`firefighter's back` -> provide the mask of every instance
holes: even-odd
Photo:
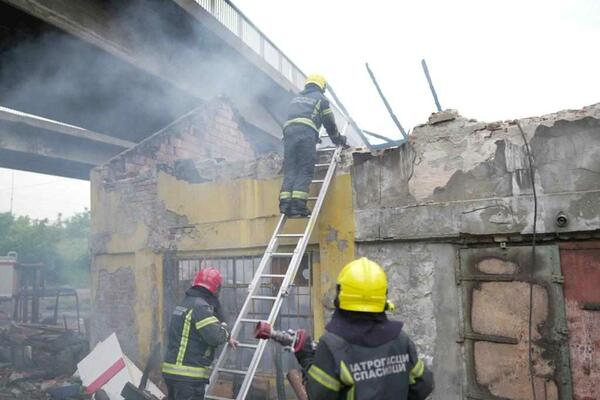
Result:
[[[341,398],[348,399],[367,400],[406,399],[408,395],[410,376],[410,372],[417,362],[415,353],[411,356],[408,336],[402,332],[397,338],[376,347],[368,347],[350,343],[335,334],[328,332],[321,339],[331,352],[335,363],[339,370],[338,375],[342,384],[340,392]],[[351,391],[355,391],[352,396]]]

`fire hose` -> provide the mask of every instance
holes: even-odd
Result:
[[[304,329],[294,330],[290,329],[286,331],[282,331],[274,330],[268,322],[264,321],[261,321],[257,323],[255,330],[255,337],[258,339],[270,339],[282,345],[287,350],[296,353],[302,349],[306,343],[306,341],[309,336]],[[312,341],[311,345],[314,351],[316,348],[316,342]]]

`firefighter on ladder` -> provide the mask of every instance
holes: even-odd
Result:
[[[346,145],[346,137],[341,135],[338,131],[329,101],[324,95],[327,85],[325,78],[317,73],[307,76],[304,89],[301,93],[292,99],[289,108],[287,121],[284,125],[283,135],[284,147],[284,156],[283,169],[284,175],[279,204],[280,212],[290,217],[307,217],[310,213],[307,204],[309,186],[314,174],[314,168],[317,158],[316,145],[319,140],[319,131],[322,124],[335,145]]]
[[[418,357],[415,345],[402,329],[403,322],[388,320],[385,311],[394,307],[387,299],[387,278],[385,272],[378,264],[365,258],[361,258],[346,265],[338,276],[335,304],[336,309],[331,320],[326,327],[326,332],[320,339],[315,351],[310,338],[306,340],[305,345],[295,354],[307,375],[306,387],[310,400],[406,400],[423,400],[433,391],[433,375]]]
[[[192,287],[188,289],[181,304],[176,307],[171,317],[168,333],[168,343],[162,367],[162,372],[167,386],[169,399],[174,400],[182,400],[203,399],[206,385],[210,375],[210,366],[213,360],[217,347],[229,341],[230,345],[235,348],[238,342],[231,338],[225,322],[225,317],[218,296],[223,280],[219,271],[214,268],[206,268],[199,271],[193,282]]]

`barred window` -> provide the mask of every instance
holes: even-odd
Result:
[[[228,324],[232,326],[248,294],[248,288],[260,263],[262,256],[202,257],[176,256],[169,264],[175,269],[176,277],[170,290],[171,298],[166,304],[175,304],[179,302],[190,287],[195,276],[200,269],[211,267],[218,269],[222,274],[224,281],[219,297],[228,319]],[[313,322],[311,298],[312,274],[311,252],[304,256],[288,295],[284,300],[274,328],[281,330],[294,329],[304,329],[313,336]],[[271,398],[276,398],[275,378],[276,365],[285,373],[290,369],[299,367],[293,355],[287,352],[282,352],[278,345],[270,343],[263,355],[255,381],[255,386],[261,386],[261,392]],[[251,301],[248,319],[266,320],[273,305],[272,301]],[[276,296],[284,278],[272,278],[261,280],[258,294],[266,296]],[[226,367],[236,369],[249,366],[252,351],[238,349],[235,353],[235,359],[227,360]],[[286,274],[290,258],[274,257],[270,266],[266,267],[264,273],[273,274]],[[243,324],[237,339],[241,342],[252,342],[254,326]],[[231,384],[236,385],[235,376]]]

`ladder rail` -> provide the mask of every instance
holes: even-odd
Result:
[[[289,289],[296,275],[307,247],[332,180],[334,175],[342,149],[341,145],[333,148],[334,152],[328,164],[326,175],[323,180],[312,212],[302,235],[294,235],[300,238],[290,258],[287,271],[279,288],[277,295],[273,297],[273,303],[267,321],[272,324],[275,322],[285,299],[289,294]],[[282,232],[287,220],[286,215],[281,215],[261,261],[248,288],[248,293],[231,330],[231,337],[236,337],[239,333],[251,303],[259,297],[254,294],[260,286],[260,282],[264,274],[265,269],[279,253],[276,252],[281,238],[286,237]],[[268,341],[264,340],[259,340],[252,357],[237,396],[235,400],[244,400],[249,391]],[[211,372],[206,394],[206,398],[218,398],[210,394],[220,372],[228,372],[222,366],[227,357],[230,344],[226,342]],[[344,133],[349,125],[347,121],[342,132]]]
[[[319,196],[307,225],[303,237],[298,243],[293,256],[288,267],[288,272],[279,289],[279,292],[269,315],[268,322],[273,325],[277,317],[285,299],[289,293],[289,287],[295,278],[300,265],[313,230],[316,225],[319,213],[327,193],[337,165],[337,159],[341,152],[342,148],[338,147],[335,151],[330,163],[324,182],[319,192]],[[250,388],[252,383],[268,340],[261,340],[258,348],[253,355],[249,368],[236,399],[240,400],[244,399]]]
[[[295,278],[305,252],[313,230],[316,225],[319,213],[328,192],[329,185],[334,175],[337,164],[337,158],[341,151],[341,147],[338,147],[335,152],[330,162],[330,165],[325,178],[325,182],[322,187],[310,218],[306,227],[302,238],[298,243],[291,261],[290,262],[288,272],[280,287],[283,296],[287,296],[289,287]],[[283,299],[275,304],[269,316],[268,322],[273,324],[275,319],[278,314]]]
[[[326,175],[321,186],[317,200],[305,229],[304,234],[294,250],[294,254],[288,266],[288,270],[284,279],[279,289],[279,291],[268,318],[269,324],[274,324],[276,317],[278,316],[284,300],[289,293],[289,287],[295,278],[305,252],[313,230],[316,225],[319,214],[335,172],[338,160],[342,150],[342,146],[337,146],[330,160]],[[254,354],[236,400],[243,400],[249,391],[264,351],[267,340],[261,340],[258,348]],[[345,132],[348,122],[343,131]],[[264,341],[264,345],[260,346],[261,345]]]
[[[280,217],[272,236],[267,247],[267,250],[263,256],[251,283],[248,289],[248,294],[237,317],[231,330],[231,337],[235,338],[239,332],[241,325],[241,320],[245,314],[250,303],[253,301],[252,298],[254,290],[258,285],[260,278],[267,264],[271,257],[267,257],[267,254],[271,254],[277,245],[278,239],[277,235],[282,229],[285,223],[286,217],[283,213]],[[216,381],[219,367],[227,355],[227,349],[231,346],[226,342],[215,364],[210,376],[208,389],[212,388],[212,383]]]

